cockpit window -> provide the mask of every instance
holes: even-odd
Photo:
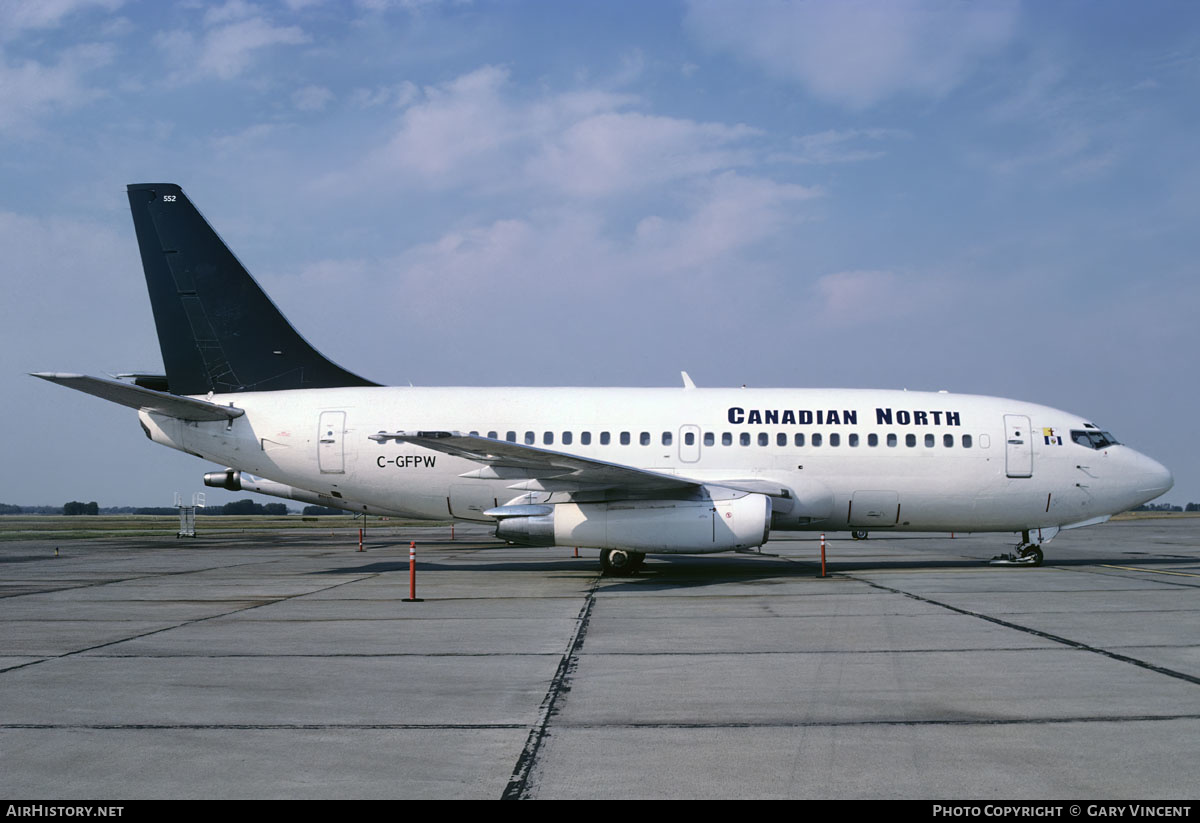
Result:
[[[1119,442],[1109,433],[1096,430],[1071,430],[1071,437],[1074,442],[1086,447],[1099,450],[1114,445],[1119,445]]]

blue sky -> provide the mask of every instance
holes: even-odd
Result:
[[[10,440],[0,502],[169,505],[174,491],[194,491],[207,464],[148,443],[128,411],[23,376],[38,369],[105,373],[162,368],[123,187],[129,182],[179,182],[299,329],[338,363],[380,382],[425,385],[675,385],[683,368],[702,386],[828,386],[936,389],[1017,397],[1079,412],[1175,471],[1171,502],[1200,501],[1200,448],[1189,434],[1200,407],[1195,378],[1200,292],[1194,273],[1200,242],[1200,7],[1186,2],[626,2],[281,2],[165,3],[125,0],[0,1],[0,250],[7,298],[0,303],[0,397],[19,434]]]

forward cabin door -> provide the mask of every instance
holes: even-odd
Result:
[[[1005,415],[1006,467],[1008,477],[1017,478],[1026,478],[1032,476],[1032,465],[1033,461],[1032,446],[1032,436],[1029,417],[1021,415]]]
[[[321,413],[319,421],[318,442],[318,459],[320,471],[324,473],[344,473],[344,437],[346,412],[342,411],[326,411]]]

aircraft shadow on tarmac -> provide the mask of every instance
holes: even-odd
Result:
[[[609,581],[619,581],[641,589],[663,586],[711,585],[722,582],[739,582],[786,577],[814,577],[819,575],[820,557],[778,558],[766,553],[759,555],[660,555],[649,558],[641,570],[631,577],[605,577]],[[976,557],[913,559],[827,560],[827,575],[877,571],[931,571],[987,569],[997,574],[1020,574],[1032,571],[1033,567],[1008,566],[988,567],[990,557]],[[591,554],[579,558],[533,559],[461,560],[451,563],[417,558],[416,571],[461,571],[592,572],[599,575],[599,563]],[[1178,566],[1181,561],[1195,561],[1192,556],[1122,553],[1112,556],[1062,558],[1047,562],[1041,570],[1134,564],[1143,567]],[[407,560],[388,560],[349,565],[312,572],[316,574],[380,573],[407,573],[410,567]],[[473,552],[487,549],[461,546]]]

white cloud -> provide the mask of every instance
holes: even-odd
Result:
[[[350,96],[350,101],[354,106],[365,109],[386,105],[391,105],[402,109],[418,97],[420,91],[414,83],[407,81],[393,86],[383,86],[372,88],[362,88],[354,90]]]
[[[601,197],[633,192],[653,186],[721,173],[753,162],[751,142],[761,134],[751,127],[651,115],[632,110],[638,99],[628,95],[595,90],[544,95],[533,101],[515,99],[505,67],[486,66],[441,85],[422,89],[422,99],[406,108],[389,143],[369,156],[360,175],[395,174],[437,190],[459,186],[502,185],[512,189],[535,187],[542,192],[574,197]]]
[[[75,108],[103,96],[102,92],[88,85],[87,80],[90,72],[111,62],[115,51],[111,47],[93,44],[65,51],[56,65],[47,65],[31,60],[10,64],[0,52],[0,133],[26,134],[34,130],[38,119],[53,111]]]
[[[297,90],[292,96],[293,106],[302,111],[322,111],[334,97],[333,92],[326,87],[317,85],[309,85]]]
[[[229,81],[244,73],[253,63],[262,50],[281,45],[297,45],[309,42],[311,38],[298,26],[276,26],[260,14],[258,7],[236,0],[209,10],[205,14],[206,31],[200,35],[184,30],[160,32],[154,36],[154,42],[166,55],[169,63],[173,68],[172,79],[185,82],[196,79],[192,72]]]
[[[725,172],[706,182],[694,208],[681,218],[671,219],[653,216],[641,220],[636,229],[635,253],[644,258],[640,267],[653,275],[692,271],[738,271],[732,260],[736,253],[778,234],[786,226],[804,219],[796,205],[820,195],[817,189]]]
[[[260,16],[235,22],[210,30],[204,39],[197,67],[204,73],[211,74],[223,79],[230,79],[240,74],[248,68],[259,50],[277,45],[294,45],[308,42],[309,38],[300,28],[294,26],[282,27],[273,25]]]
[[[701,43],[714,50],[727,52],[778,77],[801,84],[817,97],[855,109],[865,108],[893,95],[908,94],[924,97],[940,97],[962,83],[981,60],[1004,48],[1013,36],[1018,9],[1014,2],[961,3],[944,0],[841,0],[837,2],[792,2],[788,0],[760,0],[752,3],[732,4],[715,0],[692,0],[686,18],[686,26]]]
[[[865,148],[863,144],[870,142],[878,145],[881,141],[910,138],[909,132],[893,129],[851,129],[847,130],[831,130],[793,138],[791,151],[773,154],[770,159],[777,161],[804,164],[828,164],[858,162],[881,158],[887,153],[880,148]]]
[[[63,24],[65,19],[75,13],[90,7],[98,7],[110,12],[121,6],[124,0],[3,0],[0,4],[0,40],[14,40],[25,31],[55,28]]]
[[[731,126],[629,112],[604,112],[572,123],[538,150],[527,166],[530,174],[547,185],[556,186],[569,193],[584,195],[605,195],[708,173],[750,163],[750,157],[736,146],[758,132],[745,126]]]

